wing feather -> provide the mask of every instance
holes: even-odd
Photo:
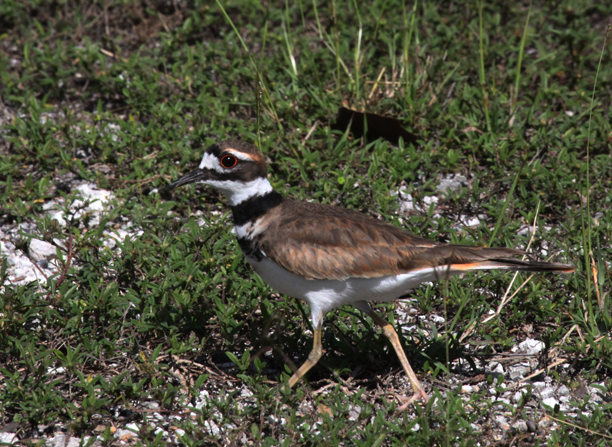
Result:
[[[404,273],[415,270],[446,266],[455,272],[479,269],[498,269],[542,272],[546,271],[571,272],[575,269],[570,265],[516,259],[525,252],[514,249],[442,244],[417,237],[404,230],[358,212],[328,205],[295,201],[285,198],[282,205],[276,208],[269,222],[269,231],[262,232],[257,238],[256,243],[269,258],[287,270],[308,279],[323,279],[372,278]]]
[[[358,212],[338,207],[285,199],[268,231],[256,241],[267,256],[287,270],[309,279],[333,279],[340,280],[353,277],[371,278],[403,273],[416,269],[455,264],[465,264],[522,255],[522,251],[502,248],[488,249],[484,248],[441,244],[414,236],[404,230]]]

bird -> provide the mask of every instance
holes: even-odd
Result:
[[[293,387],[324,355],[321,340],[324,314],[343,305],[351,305],[368,315],[390,341],[411,383],[413,394],[406,403],[421,399],[426,403],[429,397],[410,365],[393,326],[375,312],[367,302],[392,302],[422,283],[442,280],[451,276],[479,270],[493,270],[572,273],[575,269],[572,265],[520,259],[525,253],[519,249],[446,244],[418,237],[403,229],[356,211],[332,205],[299,201],[285,197],[273,189],[268,179],[265,158],[256,146],[240,140],[230,139],[213,144],[207,148],[198,167],[164,188],[169,191],[188,184],[199,183],[213,187],[223,193],[232,211],[235,234],[247,262],[266,283],[279,293],[305,301],[310,307],[313,330],[313,346],[306,360],[288,380],[289,387]]]

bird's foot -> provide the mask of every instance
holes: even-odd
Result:
[[[421,389],[416,390],[414,394],[410,398],[404,397],[400,397],[400,400],[403,402],[401,406],[396,409],[399,411],[404,411],[412,404],[419,399],[423,400],[426,405],[429,401],[429,397],[425,391],[421,387]]]

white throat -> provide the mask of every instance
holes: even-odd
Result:
[[[253,197],[264,195],[272,191],[273,189],[267,178],[260,177],[249,182],[245,182],[232,180],[215,180],[203,181],[202,183],[215,187],[224,194],[230,206],[235,206]]]

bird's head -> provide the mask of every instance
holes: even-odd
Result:
[[[265,161],[260,151],[253,145],[237,140],[226,140],[210,146],[205,152],[199,167],[167,186],[165,190],[171,190],[190,183],[201,183],[212,186],[223,192],[231,206],[235,206],[254,196],[267,194],[272,188],[267,178],[267,170]]]

